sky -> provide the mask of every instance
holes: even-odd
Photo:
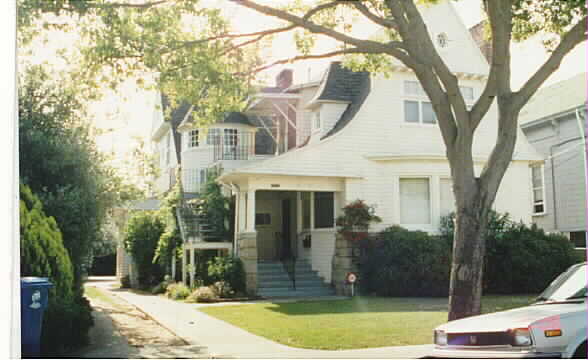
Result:
[[[151,131],[151,123],[155,109],[156,93],[140,90],[135,84],[134,80],[128,80],[116,92],[107,91],[103,100],[90,106],[94,124],[105,133],[96,139],[101,150],[114,154],[114,165],[122,168],[138,138],[148,139]],[[512,45],[512,59],[513,63],[512,80],[513,88],[517,88],[544,62],[548,55],[540,42],[535,38],[524,43]],[[233,26],[235,33],[257,31],[274,27],[278,21],[226,0],[203,0],[203,5],[220,7]],[[272,68],[260,74],[259,81],[272,85],[276,74],[285,67],[294,69],[294,82],[299,83],[318,79],[332,58],[312,61],[304,61]],[[560,69],[548,79],[544,86],[563,80],[585,70],[586,60],[586,44],[582,44],[569,54]],[[271,47],[264,52],[261,56],[269,62],[297,55],[291,34],[278,34],[274,39]],[[480,22],[484,18],[478,1],[462,1],[452,2],[467,28]],[[41,45],[47,50],[38,53],[37,62],[45,61],[56,62],[52,53],[56,49],[74,40],[75,35],[56,34],[49,39],[49,43]],[[353,35],[359,37],[368,37],[378,29],[368,21],[355,25]],[[317,53],[336,49],[336,43],[324,38],[317,41]],[[276,1],[286,2],[286,0],[260,0],[260,2],[275,4]]]

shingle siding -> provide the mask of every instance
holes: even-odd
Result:
[[[581,134],[575,114],[573,113],[533,127],[524,128],[525,134],[529,141],[545,159],[545,183],[546,215],[536,216],[532,219],[538,226],[543,228],[547,231],[559,231],[563,232],[582,231],[586,229],[586,182],[585,178],[584,149],[581,138]],[[555,186],[552,184],[555,179]]]

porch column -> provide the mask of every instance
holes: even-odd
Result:
[[[237,196],[238,196],[237,212],[238,224],[238,232],[244,232],[246,228],[246,210],[247,212],[246,205],[247,201],[246,196],[247,194],[244,192],[239,192]]]
[[[187,257],[186,248],[184,245],[182,248],[182,281],[185,285],[186,284],[187,278]]]
[[[194,286],[195,280],[195,252],[194,248],[192,248],[188,251],[190,251],[190,262],[191,266],[190,277],[190,286]]]
[[[314,207],[315,201],[315,194],[314,192],[310,192],[310,229],[313,230],[315,229],[315,205]]]
[[[248,190],[247,195],[247,232],[255,232],[255,213],[256,207],[255,194],[255,190]]]
[[[298,235],[302,230],[302,192],[298,191],[297,193],[296,191],[296,217],[297,221],[296,222],[297,227],[296,231]]]

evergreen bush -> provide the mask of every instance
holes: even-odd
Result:
[[[89,303],[79,292],[75,291],[73,268],[67,251],[64,247],[60,231],[54,219],[45,215],[41,202],[31,191],[29,187],[21,184],[20,189],[20,220],[21,276],[27,276],[48,277],[54,286],[49,291],[49,302],[43,318],[41,345],[41,354],[45,357],[53,357],[61,355],[67,351],[88,344],[88,330],[93,324]]]

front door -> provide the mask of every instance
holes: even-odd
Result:
[[[286,259],[291,258],[292,254],[291,239],[291,223],[290,204],[291,204],[289,199],[283,199],[282,202],[282,237],[282,242],[281,247],[282,251],[281,256],[282,259]]]

